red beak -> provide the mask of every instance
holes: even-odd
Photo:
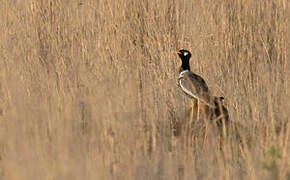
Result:
[[[179,51],[177,51],[177,54],[183,54]]]

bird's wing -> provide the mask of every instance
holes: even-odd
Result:
[[[198,99],[209,106],[214,106],[214,105],[211,101],[209,89],[204,80],[199,76],[189,71],[185,72],[181,72],[178,81],[178,83],[183,92],[192,98]]]

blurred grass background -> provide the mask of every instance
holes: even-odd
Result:
[[[174,179],[290,179],[290,126],[289,122],[290,98],[289,82],[290,76],[289,61],[290,33],[289,28],[290,2],[286,0],[224,0],[184,1],[168,0],[145,1],[123,0],[85,0],[81,1],[55,0],[16,0],[0,2],[0,49],[1,55],[0,68],[0,179]],[[172,136],[171,119],[189,107],[190,102],[178,88],[176,82],[180,61],[175,51],[180,48],[190,49],[192,53],[191,66],[193,71],[205,78],[213,94],[224,97],[232,121],[243,125],[243,131],[239,132],[242,139],[247,140],[240,144],[233,138],[227,138],[223,143],[221,149],[219,138],[209,130],[207,138],[197,136],[195,145],[185,146],[180,139]]]

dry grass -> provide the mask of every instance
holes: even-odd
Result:
[[[290,107],[289,66],[290,29],[289,24],[289,0],[249,0],[227,1],[218,0],[192,1],[159,0],[150,2],[129,0],[109,1],[85,0],[81,3],[65,0],[28,0],[18,1],[3,1],[0,5],[0,50],[1,54],[0,69],[0,178],[9,180],[24,179],[208,179],[290,179],[290,135],[289,112]],[[224,96],[232,121],[244,126],[238,130],[243,141],[240,145],[231,134],[221,144],[210,125],[206,124],[207,137],[197,135],[192,145],[186,145],[172,135],[170,121],[186,110],[191,103],[176,86],[176,79],[178,75],[179,59],[174,52],[181,47],[189,49],[194,53],[191,63],[193,71],[203,76],[215,95]]]

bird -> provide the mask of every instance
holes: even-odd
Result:
[[[210,122],[217,127],[219,131],[217,132],[221,132],[224,136],[230,126],[230,120],[229,113],[223,102],[225,98],[224,97],[212,96],[212,100],[214,104],[214,107],[209,107],[206,105],[200,106],[199,108],[204,111],[206,116],[205,116],[209,121]],[[175,118],[171,125],[172,125],[173,132],[174,136],[185,136],[189,135],[185,133],[195,132],[193,131],[187,131],[191,128],[196,127],[200,128],[200,124],[195,124],[198,121],[191,121],[192,119],[192,114],[191,116],[192,111],[192,107],[191,107],[187,109],[186,108],[185,114],[181,113],[177,113]],[[196,126],[192,126],[193,124]]]
[[[217,123],[218,126],[222,126],[223,122],[224,119],[226,125],[230,124],[229,113],[226,107],[223,105],[224,97],[214,97],[214,101],[213,99],[215,106],[214,110],[213,108],[213,113],[210,113],[215,116],[211,117],[212,120]]]
[[[181,49],[177,51],[177,53],[181,60],[181,65],[179,70],[178,85],[183,92],[189,97],[192,99],[192,109],[191,113],[193,118],[194,107],[196,103],[197,113],[197,119],[198,119],[200,111],[200,102],[204,103],[207,106],[211,108],[215,108],[216,106],[212,97],[210,93],[210,91],[205,81],[202,77],[197,74],[193,73],[190,68],[190,63],[189,63],[191,56],[192,56],[190,50]],[[194,102],[197,101],[197,103]]]

